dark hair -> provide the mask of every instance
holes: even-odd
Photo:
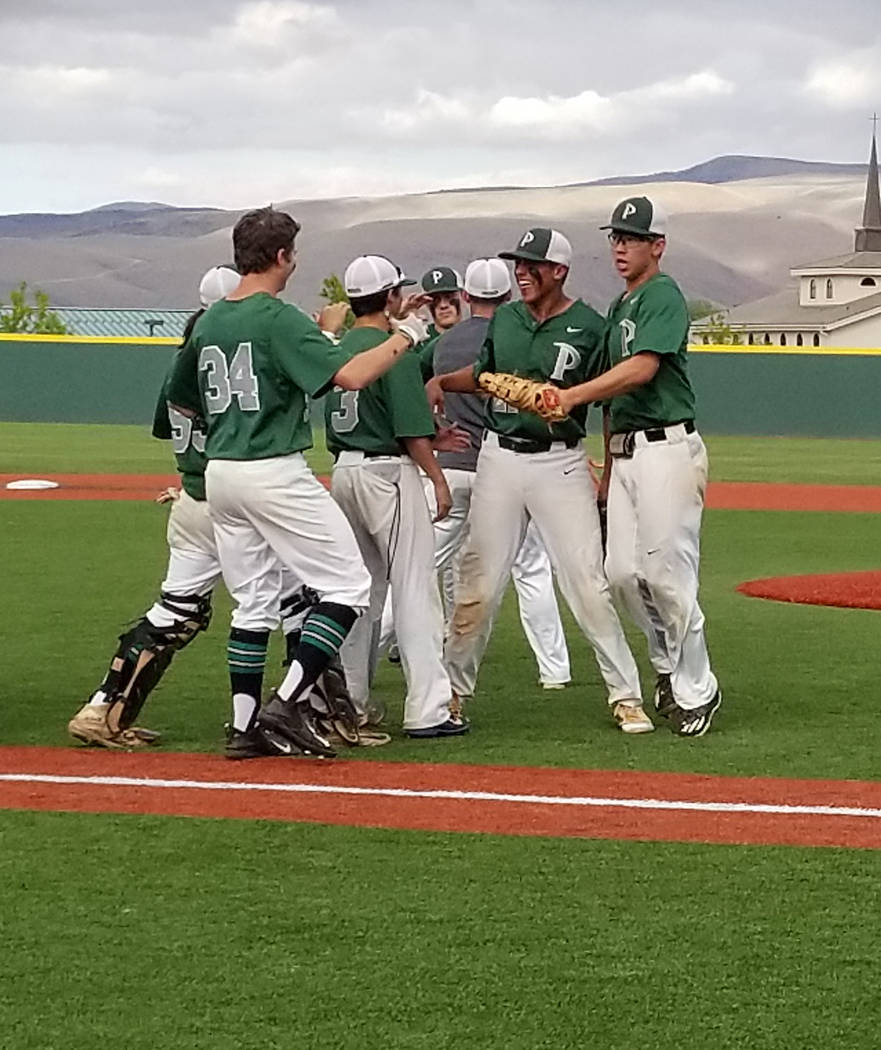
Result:
[[[386,309],[390,293],[395,289],[387,289],[369,295],[358,297],[350,297],[350,303],[352,311],[357,318],[380,312]]]
[[[510,291],[500,296],[492,297],[483,297],[469,294],[471,300],[477,303],[495,306],[499,306],[505,304],[510,298]]]
[[[289,214],[276,210],[270,206],[248,212],[239,219],[233,230],[234,259],[236,268],[240,274],[262,273],[275,264],[279,250],[291,252],[300,226]]]
[[[188,318],[184,328],[180,345],[182,347],[189,339],[197,321],[205,312],[205,308],[200,308]]]

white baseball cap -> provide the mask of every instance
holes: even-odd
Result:
[[[353,260],[346,269],[344,276],[345,291],[350,298],[360,298],[402,286],[416,283],[407,278],[401,269],[387,258],[379,255],[362,255]]]
[[[468,264],[465,274],[464,289],[471,296],[476,298],[491,299],[500,298],[511,291],[511,280],[508,268],[499,258],[483,258],[474,260]]]
[[[230,265],[214,266],[206,272],[202,278],[199,287],[199,296],[202,307],[206,308],[230,294],[238,285],[240,281],[240,274]]]

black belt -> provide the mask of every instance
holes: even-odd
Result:
[[[497,436],[499,448],[522,454],[532,454],[550,451],[555,442],[505,437],[499,434]],[[581,439],[571,438],[561,442],[568,449],[574,448],[579,444]]]
[[[681,425],[684,427],[686,433],[691,435],[695,430],[695,425],[693,420],[682,420],[672,423],[668,423],[656,428],[642,430],[648,442],[657,442],[667,440],[666,428]]]

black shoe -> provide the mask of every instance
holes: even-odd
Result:
[[[388,662],[397,666],[401,664],[401,658],[398,646],[396,645],[390,645],[387,656]]]
[[[463,735],[470,731],[470,722],[456,719],[449,719],[436,726],[420,729],[413,729],[404,731],[408,737],[417,739],[446,737]]]
[[[684,737],[699,737],[705,734],[710,728],[714,714],[720,706],[722,698],[721,692],[718,688],[713,697],[705,704],[693,710],[686,710],[676,704],[670,715],[671,727],[676,735]]]
[[[296,754],[298,750],[307,752],[313,755],[333,758],[337,753],[331,748],[328,741],[321,737],[311,720],[304,705],[296,702],[283,702],[274,692],[267,703],[258,713],[256,727],[276,753],[287,755]]]
[[[227,741],[224,755],[229,759],[235,760],[265,757],[276,753],[254,725],[246,731],[239,731],[228,724],[226,727]]]
[[[656,681],[654,695],[654,704],[657,714],[665,718],[669,718],[672,712],[677,706],[674,694],[672,689],[671,678],[669,674],[658,674]]]

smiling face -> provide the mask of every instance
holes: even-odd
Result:
[[[550,262],[539,262],[517,259],[514,270],[515,279],[523,301],[529,305],[535,305],[551,295],[558,293],[569,269],[561,264]]]
[[[664,237],[639,237],[634,235],[612,231],[609,235],[613,264],[617,272],[625,281],[628,288],[636,287],[658,272],[660,260],[666,244]]]
[[[461,300],[459,292],[444,292],[431,295],[429,308],[437,330],[443,331],[451,328],[458,323],[461,317]]]

